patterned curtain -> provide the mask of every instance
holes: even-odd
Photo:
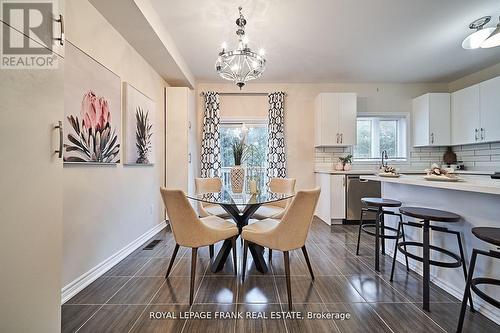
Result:
[[[203,131],[201,149],[201,178],[220,177],[221,162],[219,132],[220,117],[219,104],[219,93],[210,91],[205,93],[204,97],[205,99],[205,106],[203,124]]]
[[[275,178],[277,177],[286,178],[286,157],[285,146],[284,123],[284,104],[285,92],[276,92],[268,94],[269,102],[269,113],[268,136],[268,163],[267,174],[268,178]]]

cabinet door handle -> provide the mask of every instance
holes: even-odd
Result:
[[[64,15],[60,14],[58,20],[57,18],[56,22],[60,23],[60,37],[55,39],[58,40],[60,45],[63,46],[64,44],[65,35],[64,28],[64,21],[63,16]]]
[[[485,130],[484,128],[479,129],[481,130],[481,140],[483,141],[485,138],[485,132],[484,134]]]
[[[63,152],[63,128],[62,121],[58,121],[58,125],[55,125],[54,128],[59,130],[59,149],[54,151],[55,154],[58,154],[58,158],[62,158]]]
[[[475,137],[475,141],[478,141],[478,130],[476,127],[474,137]]]
[[[188,163],[191,163],[192,158],[191,157],[191,153],[188,153]]]
[[[434,133],[431,133],[431,142],[433,145],[434,141]]]
[[[341,142],[342,144],[343,142],[343,133],[340,134]]]
[[[336,137],[336,142],[338,145],[339,141],[339,135],[337,132]]]

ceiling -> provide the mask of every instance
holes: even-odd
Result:
[[[461,48],[461,42],[470,32],[468,24],[481,16],[492,15],[492,21],[486,26],[496,26],[500,12],[499,0],[379,0],[375,1],[359,0],[202,0],[149,0],[197,81],[218,81],[214,66],[219,46],[225,40],[231,48],[236,39],[234,22],[238,15],[237,7],[242,4],[244,14],[247,19],[247,35],[250,40],[250,47],[256,50],[262,47],[266,50],[267,68],[260,81],[273,82],[449,82],[468,74],[500,62],[500,47],[489,49],[465,50]]]

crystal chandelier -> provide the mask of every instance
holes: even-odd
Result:
[[[258,53],[253,52],[248,46],[248,39],[245,35],[245,30],[246,20],[241,12],[242,7],[239,7],[239,18],[235,21],[238,27],[236,34],[238,37],[238,45],[236,49],[232,51],[226,51],[226,46],[224,42],[215,66],[217,72],[223,79],[234,81],[240,89],[244,86],[247,81],[255,79],[261,76],[265,68],[266,61],[263,57],[263,49]]]

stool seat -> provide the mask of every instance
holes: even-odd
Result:
[[[420,219],[441,222],[457,222],[460,220],[460,216],[456,214],[450,212],[434,209],[418,207],[401,207],[400,210],[401,214],[412,217]]]
[[[368,206],[381,207],[399,207],[403,204],[399,201],[390,199],[366,197],[361,199],[362,203],[363,203]]]
[[[500,246],[500,228],[490,227],[476,227],[471,229],[472,233],[478,238],[488,243],[498,246]]]

